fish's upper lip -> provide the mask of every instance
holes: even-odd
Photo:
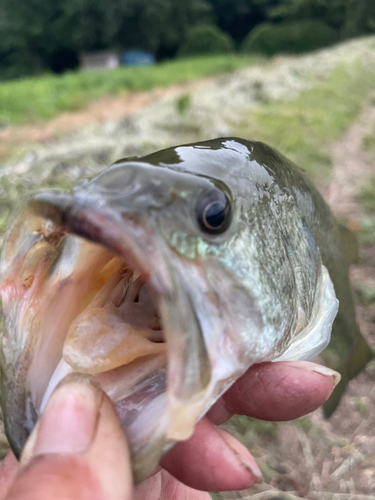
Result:
[[[140,272],[145,281],[151,281],[151,285],[158,294],[173,293],[173,287],[162,256],[167,250],[166,246],[148,221],[143,217],[137,214],[123,214],[107,204],[104,196],[100,200],[93,199],[89,196],[46,191],[35,195],[32,199],[52,206],[60,210],[61,216],[61,229],[68,232],[104,246],[123,259]]]

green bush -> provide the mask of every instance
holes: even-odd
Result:
[[[179,51],[179,56],[187,56],[211,54],[228,53],[234,51],[234,43],[230,36],[222,31],[214,25],[202,25],[200,26],[196,26],[190,29]]]
[[[260,24],[248,34],[244,40],[242,47],[243,52],[248,53],[259,53],[271,56],[277,53],[299,53],[311,51],[329,45],[338,41],[339,37],[338,32],[319,20],[302,20],[304,21],[275,24],[265,23]]]

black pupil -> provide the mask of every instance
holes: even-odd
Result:
[[[209,234],[221,234],[229,227],[231,220],[231,205],[226,195],[220,189],[213,189],[202,192],[197,201],[196,208],[196,212],[197,220],[202,231]]]
[[[208,206],[205,211],[205,215],[204,220],[207,226],[213,228],[218,228],[222,225],[225,220],[225,206],[219,202],[212,202]]]

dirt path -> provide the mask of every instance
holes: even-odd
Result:
[[[363,141],[365,137],[371,133],[375,126],[375,106],[365,107],[357,119],[346,132],[342,138],[335,144],[332,153],[334,168],[328,184],[322,191],[325,198],[335,214],[348,219],[349,223],[355,227],[358,223],[358,218],[361,213],[361,206],[355,198],[359,191],[366,185],[366,181],[375,170],[371,160],[370,153],[363,150]]]
[[[118,96],[106,97],[91,103],[87,108],[77,111],[64,113],[49,121],[21,126],[10,126],[0,130],[0,160],[4,159],[12,153],[16,148],[35,143],[41,143],[62,136],[67,133],[95,123],[103,123],[125,117],[134,114],[159,99],[177,97],[192,92],[211,83],[214,78],[205,78],[200,80],[170,86],[166,88],[162,87],[143,92],[131,92]]]
[[[360,499],[360,493],[375,493],[375,363],[371,362],[361,374],[350,382],[348,389],[337,410],[328,422],[323,420],[317,411],[311,420],[329,435],[345,438],[349,441],[348,452],[341,453],[332,447],[330,456],[326,456],[321,464],[322,475],[319,480],[323,483],[336,481],[339,492],[353,492],[352,499]],[[367,105],[346,132],[334,146],[332,150],[333,170],[327,186],[322,190],[326,200],[335,214],[346,219],[350,228],[355,232],[359,230],[364,212],[364,208],[358,197],[375,171],[370,152],[364,150],[364,139],[375,129],[375,105]],[[367,284],[371,287],[375,287],[375,243],[359,246],[360,259],[359,263],[351,267],[351,278],[353,289]],[[356,314],[361,331],[371,347],[375,349],[375,304],[365,305],[357,303]],[[337,499],[349,497],[337,495]],[[342,461],[337,459],[341,455]]]
[[[364,150],[363,145],[364,140],[375,128],[375,105],[364,108],[357,119],[335,145],[332,151],[332,155],[334,167],[328,185],[322,189],[323,195],[335,214],[346,219],[350,228],[355,232],[359,230],[364,210],[358,199],[360,192],[365,188],[369,178],[375,174],[375,168],[370,152]],[[354,288],[368,285],[369,288],[375,288],[375,245],[361,245],[360,250],[361,263],[351,267],[351,278]],[[375,310],[369,314],[369,308],[357,304],[357,315],[362,331],[375,346]]]

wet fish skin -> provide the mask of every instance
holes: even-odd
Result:
[[[233,162],[228,169],[228,161],[224,153],[221,164],[222,168],[227,170],[224,182],[233,182],[232,175],[237,178],[240,185],[243,179],[248,181],[250,176],[257,187],[259,194],[262,189],[267,189],[266,178],[270,176],[279,189],[293,197],[290,201],[299,211],[298,217],[302,216],[315,242],[311,242],[311,248],[315,253],[315,244],[318,249],[323,263],[327,268],[334,285],[336,295],[339,301],[339,311],[333,324],[331,342],[321,356],[325,364],[340,373],[342,378],[328,401],[323,405],[327,417],[333,413],[350,379],[359,373],[374,356],[360,332],[355,316],[354,304],[350,288],[346,242],[340,232],[340,226],[322,197],[315,187],[305,174],[304,171],[272,148],[262,143],[233,139],[238,143],[242,144],[251,151],[251,162],[249,166],[248,177],[239,169],[232,171]],[[284,213],[284,219],[280,218],[281,212],[277,213],[277,209],[273,208],[273,212],[278,220],[287,225],[291,223],[289,214]],[[204,175],[212,175],[214,167],[206,165]],[[264,230],[264,220],[261,220],[258,228],[261,235]],[[162,153],[156,153],[156,156],[150,155],[158,162]],[[280,192],[278,203],[286,201]],[[250,212],[250,220],[258,215]],[[309,265],[316,262],[314,257]],[[220,139],[216,144],[216,148],[220,144]],[[169,155],[175,154],[170,150]],[[315,274],[313,268],[311,274]],[[287,205],[283,206],[287,210]]]
[[[341,237],[340,226],[320,194],[301,168],[297,166],[271,147],[261,143],[234,138],[232,140],[249,150],[251,159],[247,169],[227,158],[227,150],[222,150],[222,159],[218,153],[216,160],[204,164],[200,163],[192,170],[201,175],[214,176],[219,163],[221,181],[232,186],[237,181],[238,196],[246,197],[250,194],[242,191],[250,188],[246,184],[251,178],[252,188],[251,195],[258,197],[271,195],[269,187],[273,185],[278,186],[279,193],[274,193],[275,203],[271,210],[279,223],[298,227],[299,223],[291,220],[287,202],[298,210],[297,219],[302,216],[306,225],[305,230],[311,233],[310,251],[314,254],[318,248],[323,263],[327,268],[334,285],[336,295],[339,301],[339,310],[333,325],[331,343],[321,355],[326,365],[340,372],[342,378],[328,402],[324,405],[326,416],[330,415],[335,409],[348,382],[365,367],[374,355],[361,334],[355,318],[354,305],[349,282],[349,266],[347,256],[346,242]],[[258,241],[267,241],[267,228],[264,223],[267,214],[261,212],[260,221],[258,209],[259,205],[254,205],[254,210],[250,209],[243,222],[247,225],[257,224],[256,234],[261,236]],[[175,148],[149,155],[145,159],[156,165],[175,162]],[[223,139],[205,142],[210,148],[220,149]],[[308,276],[314,275],[317,256],[313,255],[309,265],[313,265]],[[308,294],[314,288],[306,286],[305,290]],[[287,294],[284,298],[286,304],[290,305]],[[279,207],[283,202],[284,213]],[[280,286],[276,293],[282,292]],[[287,193],[292,199],[285,197]]]
[[[240,281],[262,302],[262,321],[272,329],[273,348],[282,350],[290,339],[284,333],[292,328],[296,320],[296,300],[300,301],[308,318],[311,314],[321,265],[319,252],[309,228],[304,222],[294,195],[287,186],[294,181],[292,165],[284,159],[280,161],[271,149],[260,143],[230,139],[220,139],[169,149],[130,162],[126,159],[115,164],[118,169],[125,168],[137,172],[128,174],[140,188],[133,192],[138,201],[143,193],[158,192],[158,199],[166,200],[172,197],[168,188],[170,172],[197,176],[210,180],[223,189],[227,189],[232,200],[234,222],[228,232],[221,236],[212,238],[198,230],[191,215],[192,207],[184,201],[193,195],[185,186],[173,185],[178,194],[174,201],[158,212],[156,224],[170,246],[178,253],[191,259],[198,257],[213,258],[232,270]],[[94,181],[93,189],[106,187],[105,198],[118,199],[132,183],[123,174],[121,186],[120,172],[108,170]],[[135,182],[141,164],[153,165],[161,170],[160,174],[152,171],[152,188],[142,174]],[[116,202],[116,209],[125,211],[136,204],[135,200]],[[281,176],[278,170],[284,170],[290,168],[289,178]],[[279,339],[275,339],[275,331],[279,331]],[[263,347],[260,343],[257,347],[260,351]],[[299,273],[296,280],[293,272]],[[154,200],[153,207],[159,207]],[[145,175],[149,176],[150,172],[146,170]],[[303,264],[309,261],[309,267]]]
[[[292,168],[281,168],[275,169],[276,176],[290,186],[299,208],[314,238],[319,250],[323,264],[327,267],[334,286],[336,295],[339,301],[339,310],[332,327],[332,331],[330,344],[320,355],[321,360],[328,366],[341,374],[341,380],[334,390],[328,401],[323,405],[325,416],[329,417],[337,407],[349,381],[359,373],[374,356],[374,352],[368,346],[360,331],[356,320],[354,304],[349,281],[349,268],[350,260],[349,255],[353,252],[353,248],[347,248],[347,240],[342,238],[341,227],[320,194],[311,182],[298,167],[292,164]],[[268,164],[275,154],[282,159],[285,165],[291,165],[291,163],[280,155],[266,146],[258,159]]]
[[[131,231],[140,253],[151,261],[159,274],[152,284],[162,298],[162,309],[170,331],[167,339],[171,352],[168,370],[168,390],[174,405],[174,416],[191,411],[191,421],[185,423],[189,433],[193,423],[247,367],[253,363],[276,358],[292,345],[297,334],[314,319],[322,277],[322,263],[327,267],[340,303],[339,312],[334,324],[331,344],[322,355],[328,365],[343,373],[343,380],[328,403],[328,411],[332,411],[348,379],[364,366],[372,354],[357,328],[348,279],[348,269],[337,223],[320,195],[301,170],[271,148],[261,143],[232,138],[224,138],[168,149],[143,157],[122,160],[91,181],[80,183],[70,194],[47,193],[34,196],[25,207],[50,218],[61,231],[77,234],[92,241],[103,244],[119,255],[128,242],[118,236],[121,231]],[[28,337],[15,320],[21,313],[21,303],[8,301],[5,322],[6,330],[2,336],[2,405],[8,435],[16,452],[20,451],[38,415],[28,385],[28,375],[40,350],[37,339]],[[196,202],[201,193],[217,188],[225,193],[232,205],[232,221],[227,231],[217,235],[203,233],[195,217]],[[158,435],[157,441],[144,444],[133,454],[139,479],[150,470],[178,433],[174,429],[168,441]],[[10,230],[3,249],[1,269],[3,284],[11,275],[19,255],[18,240]],[[65,252],[65,269],[76,264],[71,252]],[[216,337],[234,348],[235,356],[225,350]],[[216,358],[230,367],[217,368]],[[29,235],[23,245],[27,247],[34,236]],[[194,407],[198,395],[202,399],[199,407]]]
[[[341,374],[341,380],[334,390],[330,398],[323,406],[325,416],[329,417],[337,407],[349,381],[361,371],[374,356],[374,352],[370,348],[360,332],[356,319],[354,304],[349,281],[349,270],[350,260],[346,257],[353,252],[352,248],[347,248],[346,238],[342,238],[340,225],[318,191],[302,170],[270,147],[264,145],[254,150],[254,158],[259,164],[272,165],[276,181],[289,187],[319,249],[322,261],[328,270],[334,286],[339,305],[338,313],[333,324],[330,345],[319,355],[323,363]]]

